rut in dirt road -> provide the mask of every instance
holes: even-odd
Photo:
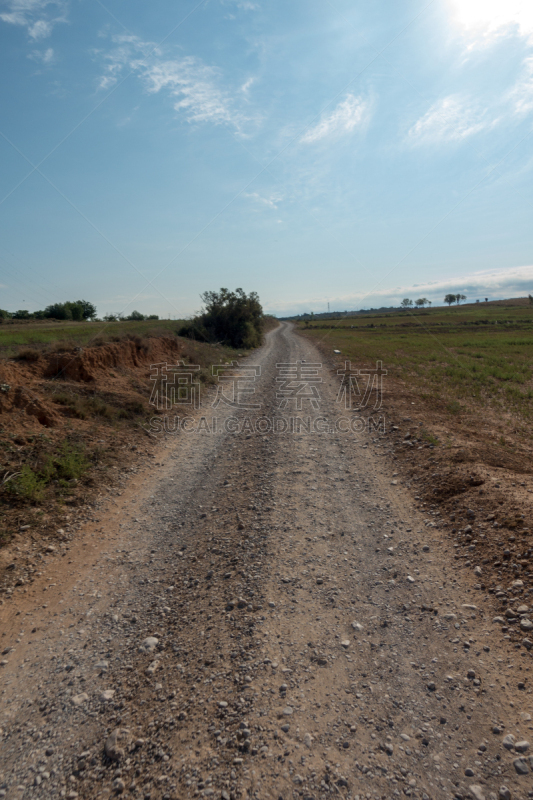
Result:
[[[158,471],[151,468],[114,516],[96,508],[99,521],[74,544],[69,560],[51,556],[47,575],[26,594],[18,593],[3,609],[2,796],[10,798],[103,798],[116,795],[147,800],[196,797],[232,798],[482,798],[533,797],[533,775],[527,739],[531,728],[530,653],[505,651],[495,631],[488,601],[453,570],[452,549],[437,529],[425,529],[380,445],[387,442],[386,434],[335,430],[339,376],[324,364],[318,412],[324,432],[252,434],[256,420],[295,416],[294,408],[280,409],[279,364],[318,363],[318,353],[284,324],[268,335],[265,345],[245,362],[262,368],[253,399],[263,407],[246,411],[221,405],[204,412],[208,431],[216,415],[221,431],[228,417],[252,420],[252,428],[239,424],[240,433],[194,433],[168,437]],[[310,392],[298,416],[307,417],[317,394]]]

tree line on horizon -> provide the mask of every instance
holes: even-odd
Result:
[[[413,307],[413,305],[419,308],[424,308],[426,305],[430,306],[432,305],[431,301],[426,298],[420,298],[414,301],[408,298],[404,298],[401,302],[400,307],[405,309]]]
[[[36,320],[51,319],[61,321],[91,321],[97,319],[97,310],[95,305],[85,300],[77,300],[61,303],[57,302],[48,306],[44,309],[33,312],[24,309],[12,312],[0,308],[0,322],[7,319],[22,320]],[[138,311],[134,310],[127,317],[120,314],[106,314],[102,320],[108,322],[115,321],[131,321],[154,320],[160,319],[157,314],[145,315]]]
[[[414,301],[409,298],[404,298],[400,304],[400,308],[405,309],[413,308],[413,305],[419,308],[423,308],[427,305],[430,306],[432,305],[431,301],[425,298],[420,298]],[[459,303],[467,299],[466,295],[460,293],[456,294],[450,294],[445,295],[444,302],[450,306],[453,303],[461,304]]]

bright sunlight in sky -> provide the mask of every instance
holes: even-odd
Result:
[[[396,305],[405,297],[426,297],[437,304],[450,292],[463,292],[470,300],[533,294],[533,0],[157,0],[0,0],[0,107],[0,308],[36,310],[54,302],[81,297],[95,303],[99,313],[140,311],[184,318],[199,309],[201,292],[224,286],[258,292],[266,310],[282,315],[330,308],[340,310]]]
[[[529,0],[451,0],[459,23],[472,30],[483,30],[493,32],[498,31],[503,28],[515,26],[524,35],[533,35],[533,3]]]

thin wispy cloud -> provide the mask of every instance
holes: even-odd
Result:
[[[510,94],[510,99],[514,106],[514,110],[516,114],[521,115],[527,114],[533,110],[533,55],[524,60],[522,72]]]
[[[183,113],[188,122],[194,123],[209,122],[216,125],[225,124],[240,131],[247,118],[236,107],[234,99],[228,90],[221,86],[223,80],[219,69],[204,64],[200,59],[190,56],[169,59],[164,57],[161,51],[150,42],[144,42],[135,36],[122,35],[113,37],[113,41],[117,46],[110,52],[105,55],[106,67],[100,82],[100,88],[106,90],[114,85],[126,69],[133,72],[140,78],[146,91],[153,94],[167,92],[176,111]]]
[[[48,48],[43,51],[35,50],[30,53],[27,57],[31,60],[47,65],[54,61],[54,48]]]
[[[0,18],[3,22],[13,25],[26,28],[29,37],[35,41],[47,38],[52,32],[54,26],[58,23],[66,21],[66,14],[68,6],[66,0],[5,0],[0,5]]]
[[[255,81],[255,77],[251,77],[242,85],[240,91],[246,95],[248,94],[251,87]]]
[[[409,130],[408,136],[412,141],[428,143],[439,143],[449,141],[460,141],[495,124],[495,120],[489,120],[485,111],[481,111],[470,101],[455,95],[451,95],[437,101],[430,108]]]
[[[226,92],[217,86],[217,70],[203,64],[193,57],[187,57],[179,60],[172,60],[151,65],[144,69],[142,77],[149,92],[157,93],[164,89],[168,90],[171,96],[175,98],[174,107],[177,111],[184,111],[188,120],[194,122],[212,122],[216,124],[227,123],[238,127],[241,121],[240,117],[231,107],[231,102]]]
[[[244,197],[245,196],[256,202],[260,204],[265,205],[273,209],[277,209],[279,204],[284,198],[280,195],[272,195],[269,197],[264,197],[256,192],[252,193],[244,193]]]
[[[242,10],[248,11],[255,10],[259,8],[259,4],[250,0],[222,0],[222,5],[231,5],[238,8]]]
[[[327,138],[349,133],[353,131],[369,119],[369,103],[362,98],[349,94],[344,101],[338,104],[332,114],[323,116],[319,123],[304,134],[300,140],[303,143],[315,143]]]

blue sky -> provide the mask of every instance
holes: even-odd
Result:
[[[363,308],[397,303],[404,297],[425,297],[438,304],[449,291],[462,291],[469,299],[509,297],[533,292],[532,216],[533,120],[533,2],[517,0],[373,0],[215,0],[141,3],[136,0],[0,0],[1,119],[0,124],[0,308],[35,310],[53,302],[81,297],[96,303],[99,313],[134,310],[184,317],[200,309],[200,292],[225,286],[259,292],[264,308],[279,315],[314,310]]]

